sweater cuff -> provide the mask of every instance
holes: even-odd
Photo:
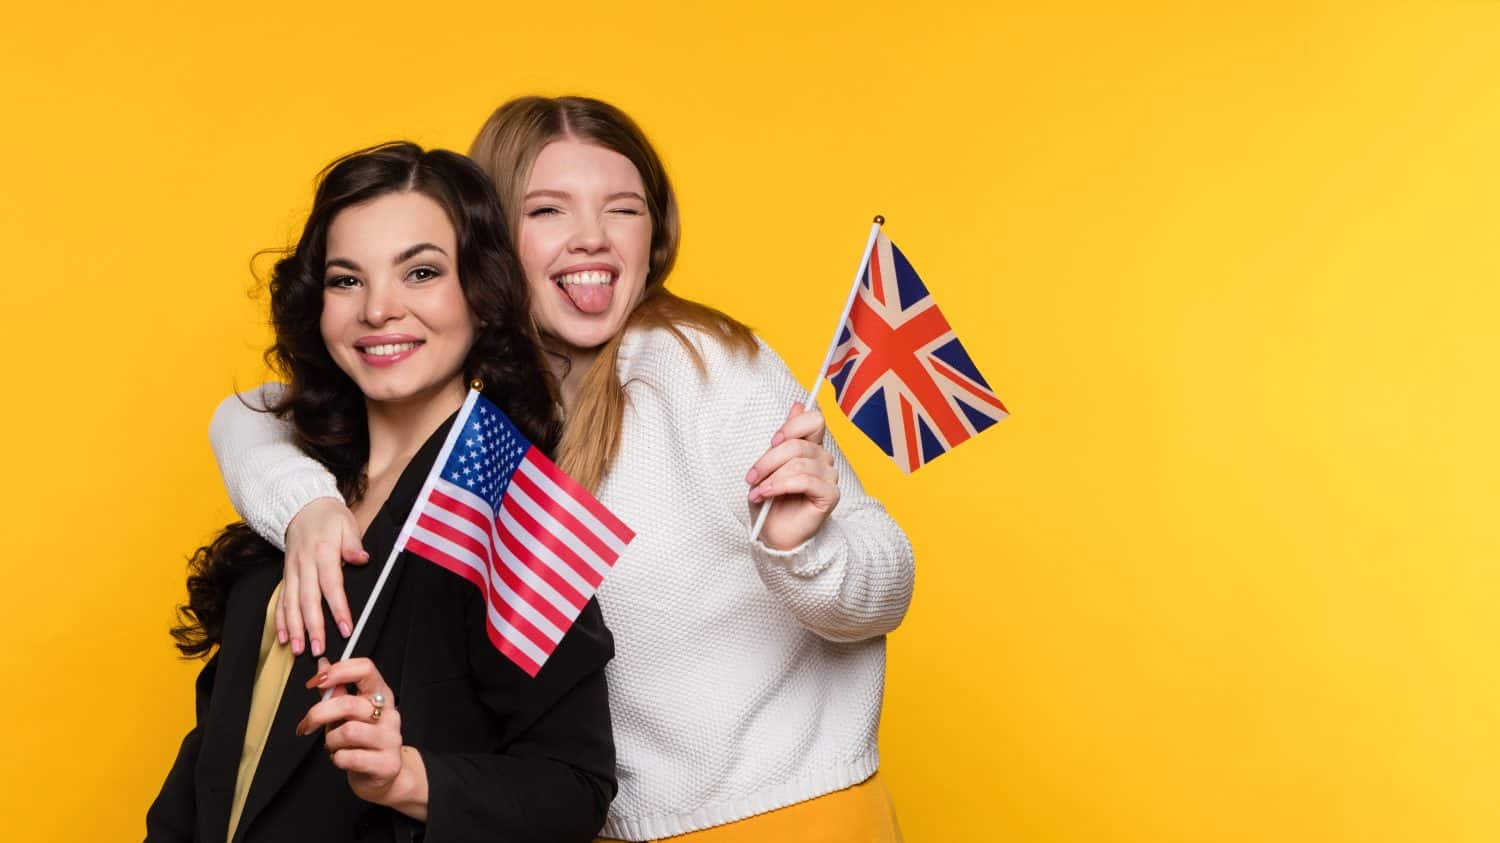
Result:
[[[247,522],[253,530],[264,537],[280,550],[286,551],[286,533],[293,518],[310,503],[320,498],[333,498],[342,502],[343,498],[331,478],[317,473],[294,471],[272,481],[269,486],[270,493],[267,498],[267,507],[254,518],[247,518]]]
[[[782,550],[768,546],[758,538],[751,543],[752,557],[757,565],[781,568],[793,575],[802,578],[814,578],[827,569],[837,557],[839,548],[845,543],[841,528],[831,516],[813,536],[794,548]]]

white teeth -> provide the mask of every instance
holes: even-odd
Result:
[[[366,354],[374,356],[387,356],[411,350],[417,347],[420,344],[416,342],[404,342],[406,343],[385,344],[363,347],[362,351]]]
[[[610,283],[613,278],[613,273],[606,271],[584,271],[560,275],[555,278],[558,283],[566,285],[601,285]]]

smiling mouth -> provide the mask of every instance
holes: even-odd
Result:
[[[553,280],[559,287],[600,285],[609,284],[614,281],[614,272],[599,270],[588,270],[561,274],[554,276]]]
[[[357,347],[361,354],[373,357],[389,357],[414,350],[422,344],[421,342],[401,342]]]
[[[597,315],[606,311],[609,307],[613,294],[613,285],[617,275],[612,270],[586,270],[555,275],[552,280],[577,309],[585,313]]]

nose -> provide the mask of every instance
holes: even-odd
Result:
[[[583,214],[576,217],[578,221],[570,234],[568,245],[569,251],[590,254],[606,250],[608,246],[608,239],[604,228],[600,220],[591,215]]]
[[[401,293],[401,285],[385,279],[371,279],[368,283],[362,316],[366,323],[373,326],[379,326],[401,318],[405,315],[405,308]]]

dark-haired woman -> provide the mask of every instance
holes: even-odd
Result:
[[[604,672],[613,644],[595,603],[590,602],[535,679],[499,653],[486,637],[486,599],[467,581],[416,557],[399,556],[352,657],[332,665],[276,641],[275,612],[282,554],[242,524],[228,528],[195,556],[183,626],[173,631],[184,654],[210,657],[197,682],[197,720],[147,817],[147,840],[535,840],[589,840],[602,824],[615,788],[613,749]],[[487,393],[539,447],[552,448],[559,434],[527,318],[526,291],[492,187],[478,167],[456,154],[397,143],[348,156],[326,171],[299,243],[276,267],[270,290],[276,341],[271,353],[288,386],[269,410],[292,426],[297,441],[335,477],[372,553],[385,560],[474,377],[484,380]],[[351,573],[344,585],[357,611],[371,592],[378,564]]]

